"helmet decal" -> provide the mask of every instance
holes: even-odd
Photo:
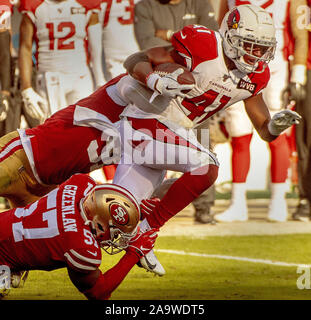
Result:
[[[110,204],[109,208],[111,215],[111,216],[116,223],[120,225],[126,225],[129,221],[129,215],[126,209],[118,203],[114,202],[115,203]]]
[[[239,26],[240,18],[240,14],[237,8],[230,13],[227,20],[228,27],[229,31],[231,29],[237,29]]]

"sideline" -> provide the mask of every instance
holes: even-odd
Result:
[[[311,268],[311,264],[288,263],[286,262],[261,259],[257,259],[245,257],[231,256],[224,255],[210,254],[198,253],[181,251],[177,250],[155,249],[153,250],[156,252],[166,253],[180,255],[184,255],[200,257],[216,259],[232,260],[239,261],[254,263],[258,263],[263,264],[279,266],[286,267],[302,267]]]

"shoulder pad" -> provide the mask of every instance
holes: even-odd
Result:
[[[197,65],[207,60],[212,60],[218,57],[218,51],[217,40],[216,35],[214,31],[203,26],[197,25],[190,25],[185,27],[181,30],[175,33],[172,38],[172,43],[174,47],[179,54],[184,55],[191,59],[191,66],[190,71],[193,71]]]

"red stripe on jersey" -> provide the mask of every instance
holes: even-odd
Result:
[[[202,150],[183,138],[172,131],[166,126],[162,123],[155,119],[140,119],[128,117],[127,119],[131,122],[132,127],[136,130],[141,131],[146,134],[152,137],[155,141],[160,141],[167,144],[171,144],[189,147],[196,150],[202,151]]]
[[[13,154],[15,152],[18,150],[22,149],[22,145],[19,137],[17,137],[13,139],[2,148],[1,147],[0,154],[0,161],[3,161]]]

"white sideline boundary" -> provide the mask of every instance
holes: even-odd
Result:
[[[232,256],[222,255],[213,254],[209,254],[190,252],[181,251],[177,250],[155,249],[154,250],[154,251],[164,253],[174,254],[178,255],[193,256],[199,257],[216,259],[231,260],[262,264],[278,266],[287,267],[300,267],[311,268],[311,264],[288,263],[286,262],[261,259],[257,259],[245,257]]]

